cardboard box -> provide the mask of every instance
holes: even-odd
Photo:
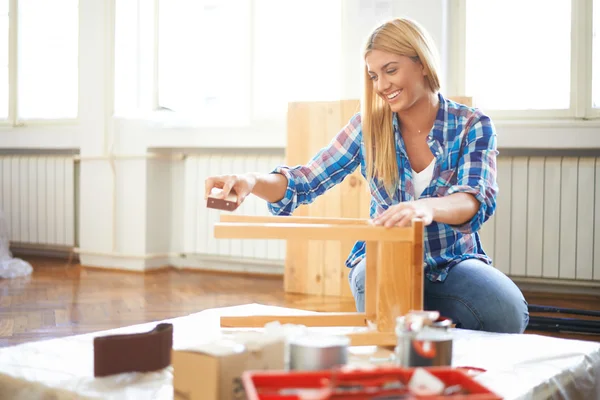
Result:
[[[283,338],[278,338],[256,333],[256,335],[235,336],[198,346],[172,351],[173,383],[175,400],[231,400],[246,399],[241,377],[242,373],[247,370],[284,370],[285,342]]]

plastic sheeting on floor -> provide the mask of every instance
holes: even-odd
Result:
[[[478,381],[505,399],[600,399],[600,343],[563,339],[534,335],[499,334],[459,330],[454,330],[453,366],[483,368],[487,371],[475,376]],[[0,398],[22,399],[37,398],[34,393],[56,390],[55,399],[71,398],[65,392],[77,393],[77,398],[128,399],[173,399],[172,368],[150,373],[130,373],[101,378],[93,378],[93,337],[106,334],[144,332],[153,328],[159,322],[153,322],[114,330],[26,344],[0,349]],[[222,315],[259,315],[270,314],[293,315],[310,314],[305,311],[254,304],[241,306],[213,309],[183,317],[162,321],[174,323],[174,348],[184,348],[213,340],[221,334],[218,318]],[[362,362],[369,353],[369,348],[352,348],[351,362]],[[336,333],[343,333],[362,328],[309,328],[316,331]]]

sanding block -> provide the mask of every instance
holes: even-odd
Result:
[[[230,193],[224,198],[217,197],[222,191],[223,189],[213,188],[210,194],[207,199],[207,207],[226,211],[233,211],[238,208],[237,199],[238,201],[237,195],[234,191],[230,191]]]

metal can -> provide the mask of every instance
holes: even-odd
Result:
[[[324,370],[346,364],[348,359],[348,353],[350,341],[348,337],[344,336],[326,335],[308,335],[293,339],[290,343],[290,361],[289,370],[296,370],[310,371],[315,370]]]
[[[410,313],[405,316],[399,317],[396,322],[396,328],[397,344],[395,349],[396,363],[401,366],[410,367],[450,366],[452,361],[452,336],[449,329],[452,325],[452,321],[447,318],[440,318],[438,313],[434,321],[432,314],[428,315],[420,313]]]

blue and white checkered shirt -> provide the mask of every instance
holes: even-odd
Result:
[[[474,217],[463,225],[455,226],[434,222],[424,229],[424,260],[425,274],[430,281],[444,281],[451,267],[461,261],[471,258],[479,259],[488,264],[492,262],[482,247],[478,232],[483,223],[491,217],[495,211],[498,189],[496,178],[497,137],[492,121],[479,110],[446,99],[439,94],[440,105],[433,128],[428,137],[428,144],[436,160],[432,180],[420,197],[440,197],[460,192],[471,193],[480,203],[480,208]],[[269,211],[275,215],[291,215],[298,205],[310,203],[327,190],[340,182],[360,166],[362,175],[366,176],[364,143],[362,139],[361,118],[357,113],[338,134],[305,165],[293,166],[279,166],[271,172],[284,174],[288,180],[288,185],[284,198],[275,203],[268,203]],[[391,198],[376,179],[369,182],[371,195],[370,214],[372,219],[393,204],[415,200],[412,170],[407,155],[396,115],[394,113],[394,127],[400,182],[398,189]],[[365,242],[359,241],[354,246],[346,262],[347,268],[355,265],[365,256]]]

